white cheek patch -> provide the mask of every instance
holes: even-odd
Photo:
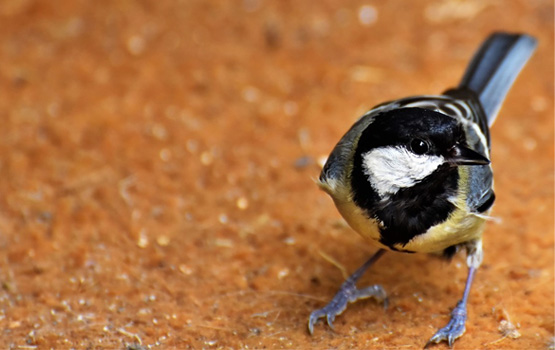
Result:
[[[402,188],[411,187],[431,174],[444,162],[444,158],[440,156],[430,155],[417,155],[409,151],[403,147],[383,147],[374,149],[362,155],[363,161],[363,170],[374,190],[382,197],[396,193]]]

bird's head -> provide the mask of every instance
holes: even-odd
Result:
[[[361,134],[355,151],[353,169],[353,186],[355,190],[360,185],[370,185],[375,193],[382,199],[395,194],[402,189],[410,188],[437,173],[453,171],[453,167],[464,165],[486,165],[490,162],[486,157],[471,149],[467,145],[463,127],[456,119],[435,111],[418,108],[403,108],[388,111],[377,115]],[[367,183],[356,185],[358,180]]]

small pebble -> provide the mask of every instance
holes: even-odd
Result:
[[[310,165],[313,164],[314,161],[312,157],[308,156],[302,156],[295,161],[294,166],[295,168],[300,169],[305,168]]]
[[[548,105],[548,103],[547,99],[543,96],[535,96],[531,98],[531,108],[536,112],[542,112],[546,110]]]
[[[296,239],[293,237],[288,237],[284,239],[284,243],[288,245],[294,245],[296,243]]]
[[[159,124],[155,124],[152,128],[151,131],[154,137],[159,140],[162,141],[166,140],[167,138],[167,131],[165,127],[163,125]]]
[[[212,164],[213,160],[213,156],[210,152],[206,151],[204,152],[202,152],[200,158],[201,163],[206,166]]]
[[[191,153],[195,153],[197,152],[199,147],[198,142],[199,141],[193,140],[187,140],[186,145],[186,149]]]
[[[278,279],[280,279],[280,280],[284,278],[289,275],[290,272],[288,268],[283,268],[285,269],[280,270],[277,275]]]
[[[239,197],[236,202],[237,207],[242,210],[244,210],[248,208],[249,202],[248,204],[248,199],[244,197]]]
[[[229,220],[227,215],[225,214],[220,214],[218,218],[218,221],[222,224],[227,224]]]
[[[192,268],[189,266],[184,264],[180,264],[182,265],[179,265],[179,271],[183,273],[185,275],[191,275],[193,272]]]
[[[145,50],[146,45],[144,39],[141,37],[136,35],[131,37],[130,37],[127,42],[127,48],[130,54],[134,55],[135,56],[142,54]]]
[[[244,100],[251,103],[256,102],[259,98],[259,91],[255,87],[249,86],[245,88],[244,88],[242,93],[243,95]]]
[[[165,162],[168,162],[171,158],[171,152],[169,149],[165,148],[161,150],[160,149],[159,155],[161,160]]]
[[[369,26],[373,24],[377,21],[377,16],[378,14],[376,8],[370,5],[364,5],[360,7],[358,14],[358,18],[360,23],[364,26]]]
[[[286,101],[283,107],[284,111],[285,114],[289,116],[293,116],[297,114],[299,109],[297,103],[293,101]]]
[[[137,246],[141,248],[146,248],[148,245],[148,238],[146,234],[146,230],[144,229],[142,229],[139,234],[139,237],[137,241]]]
[[[156,241],[159,246],[164,247],[169,245],[170,241],[169,237],[165,236],[159,236]]]

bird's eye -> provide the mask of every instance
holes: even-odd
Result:
[[[424,140],[416,138],[411,141],[410,146],[412,152],[418,155],[426,154],[429,150],[429,143]]]

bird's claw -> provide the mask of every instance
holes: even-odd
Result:
[[[316,310],[312,312],[309,318],[308,325],[309,333],[313,335],[313,328],[315,323],[321,318],[325,317],[328,325],[333,331],[334,329],[333,323],[336,316],[342,313],[346,309],[348,301],[346,298],[338,293],[324,308]]]
[[[424,347],[425,349],[433,344],[437,344],[445,340],[451,348],[455,340],[464,334],[465,330],[465,324],[467,316],[465,304],[464,306],[460,300],[457,306],[453,310],[451,314],[451,318],[448,324],[444,327],[437,331],[435,335],[428,341]]]
[[[360,290],[353,284],[345,283],[334,297],[324,308],[313,311],[310,316],[308,322],[308,329],[310,334],[313,334],[314,324],[321,318],[325,317],[328,325],[333,331],[334,329],[333,323],[337,315],[340,315],[347,307],[348,303],[352,303],[360,299],[364,299],[372,297],[376,299],[380,302],[384,302],[385,307],[387,307],[388,302],[385,290],[379,285],[374,285]]]

